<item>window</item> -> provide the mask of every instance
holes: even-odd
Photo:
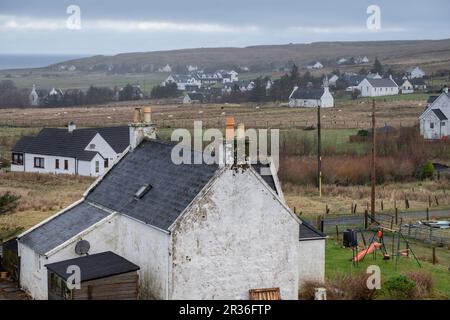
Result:
[[[55,159],[55,169],[59,169],[59,159]]]
[[[95,173],[99,173],[99,161],[96,161],[95,164]]]
[[[434,129],[434,123],[432,122],[430,122],[430,129]]]
[[[109,167],[109,159],[105,159],[104,162],[104,167],[107,168]]]
[[[94,144],[90,144],[89,147],[91,149],[95,149],[96,145]]]
[[[34,160],[34,167],[37,168],[44,168],[44,158],[40,157],[35,157]]]
[[[12,156],[12,164],[17,165],[23,165],[23,154],[21,153],[13,153]]]
[[[441,121],[441,126],[445,126],[446,125],[444,120],[442,123]]]
[[[64,160],[64,170],[68,170],[69,169],[69,165],[68,160]]]

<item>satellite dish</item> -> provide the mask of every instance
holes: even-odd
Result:
[[[86,240],[82,240],[78,242],[75,247],[75,251],[78,255],[82,255],[87,254],[90,248],[90,243]]]

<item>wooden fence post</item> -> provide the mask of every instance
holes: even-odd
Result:
[[[429,221],[429,209],[427,206],[426,211],[426,220]]]
[[[336,238],[338,242],[339,240],[339,229],[338,225],[334,226],[336,227]]]
[[[436,256],[436,251],[434,245],[432,248],[432,264],[435,265],[437,261]]]
[[[398,225],[398,210],[399,209],[395,208],[395,224]]]

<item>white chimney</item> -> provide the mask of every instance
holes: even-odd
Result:
[[[71,121],[70,123],[69,121],[68,128],[68,132],[71,133],[76,129],[76,125],[75,123]]]
[[[448,88],[446,85],[443,89],[443,92],[448,94]]]
[[[141,108],[135,108],[134,112],[133,123],[129,124],[129,129],[130,145],[131,149],[135,149],[145,138],[156,139],[156,127],[151,121],[151,107],[144,107],[144,120],[141,116],[142,112]]]
[[[235,134],[234,130],[235,122],[234,117],[228,117],[226,121],[225,144],[225,163],[228,164],[233,164],[234,162],[234,140]]]

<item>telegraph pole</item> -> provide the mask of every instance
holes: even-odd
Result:
[[[372,111],[372,149],[371,156],[372,154],[371,165],[371,213],[372,223],[376,217],[375,199],[376,177],[376,116],[375,114],[376,110],[376,106],[375,99],[373,100]]]
[[[318,141],[318,177],[317,175],[318,183],[319,197],[323,196],[322,195],[322,166],[321,145],[321,108],[320,101],[317,110],[317,121]]]

